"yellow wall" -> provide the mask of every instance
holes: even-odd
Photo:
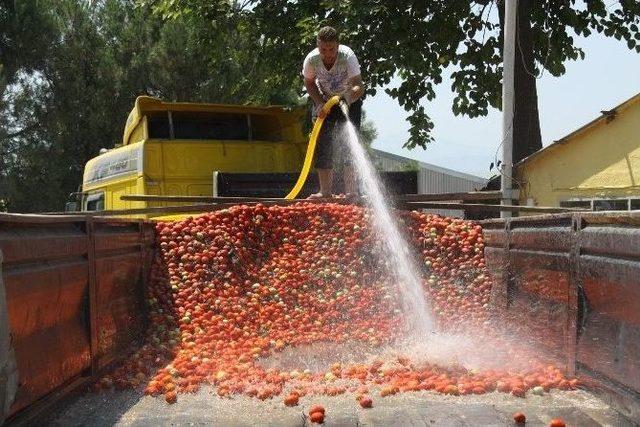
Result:
[[[145,194],[208,196],[212,195],[213,172],[261,173],[272,172],[300,172],[307,145],[287,142],[235,141],[149,140],[145,142],[144,163],[145,176],[147,183]]]
[[[105,209],[110,210],[133,209],[146,207],[144,202],[130,201],[124,201],[119,198],[123,195],[141,194],[140,191],[142,191],[144,182],[142,176],[135,176],[128,180],[119,182],[111,183],[108,186],[107,196],[105,200]]]
[[[129,201],[124,201],[119,198],[123,195],[143,194],[144,188],[144,181],[143,176],[136,172],[104,183],[100,183],[92,186],[86,186],[82,189],[89,195],[104,192],[105,194],[104,204],[105,210],[116,210],[140,208],[145,208],[145,202]]]
[[[145,133],[146,120],[144,120],[139,123],[134,129],[131,134],[130,138],[130,142],[131,144],[139,142],[144,140],[146,132]]]
[[[640,196],[640,96],[618,107],[617,117],[609,122],[601,120],[543,151],[526,161],[518,169],[517,176],[521,183],[520,204],[526,204],[528,198],[533,198],[536,206],[559,206],[560,201],[572,198],[607,198]]]

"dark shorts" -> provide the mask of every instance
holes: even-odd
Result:
[[[344,136],[340,133],[342,123],[346,120],[342,111],[339,105],[335,105],[325,119],[321,128],[317,143],[314,164],[317,169],[332,169],[334,165],[334,158],[338,154],[339,160],[341,164],[346,164],[348,160],[347,150],[344,150],[347,141],[343,141]],[[362,110],[362,100],[358,100],[349,106],[349,118],[356,128],[360,130]]]

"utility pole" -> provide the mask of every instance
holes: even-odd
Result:
[[[514,73],[516,49],[516,41],[518,0],[504,0],[505,14],[503,38],[503,74],[502,97],[503,123],[502,158],[501,165],[501,189],[502,193],[501,202],[502,205],[511,205],[513,201],[512,188],[513,158],[513,135],[514,107]],[[511,217],[511,212],[501,212],[501,218],[507,218]]]

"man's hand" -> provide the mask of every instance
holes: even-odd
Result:
[[[363,91],[361,86],[355,86],[351,88],[342,93],[341,97],[350,105],[359,99],[362,95]]]
[[[316,84],[314,79],[305,79],[305,86],[310,97],[314,101],[316,110],[316,114],[318,118],[322,118],[326,117],[327,113],[322,113],[322,108],[326,101],[323,96],[320,92]]]
[[[316,104],[316,114],[317,118],[322,119],[327,118],[325,117],[329,114],[324,110],[324,104]]]
[[[349,87],[342,95],[349,105],[361,98],[364,94],[364,85],[360,74],[359,76],[352,77],[349,81]]]

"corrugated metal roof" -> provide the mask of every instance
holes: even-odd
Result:
[[[488,180],[487,179],[473,175],[457,171],[431,164],[414,159],[394,154],[373,148],[373,152],[377,156],[401,162],[416,162],[421,168],[445,174],[463,179],[485,184]]]

